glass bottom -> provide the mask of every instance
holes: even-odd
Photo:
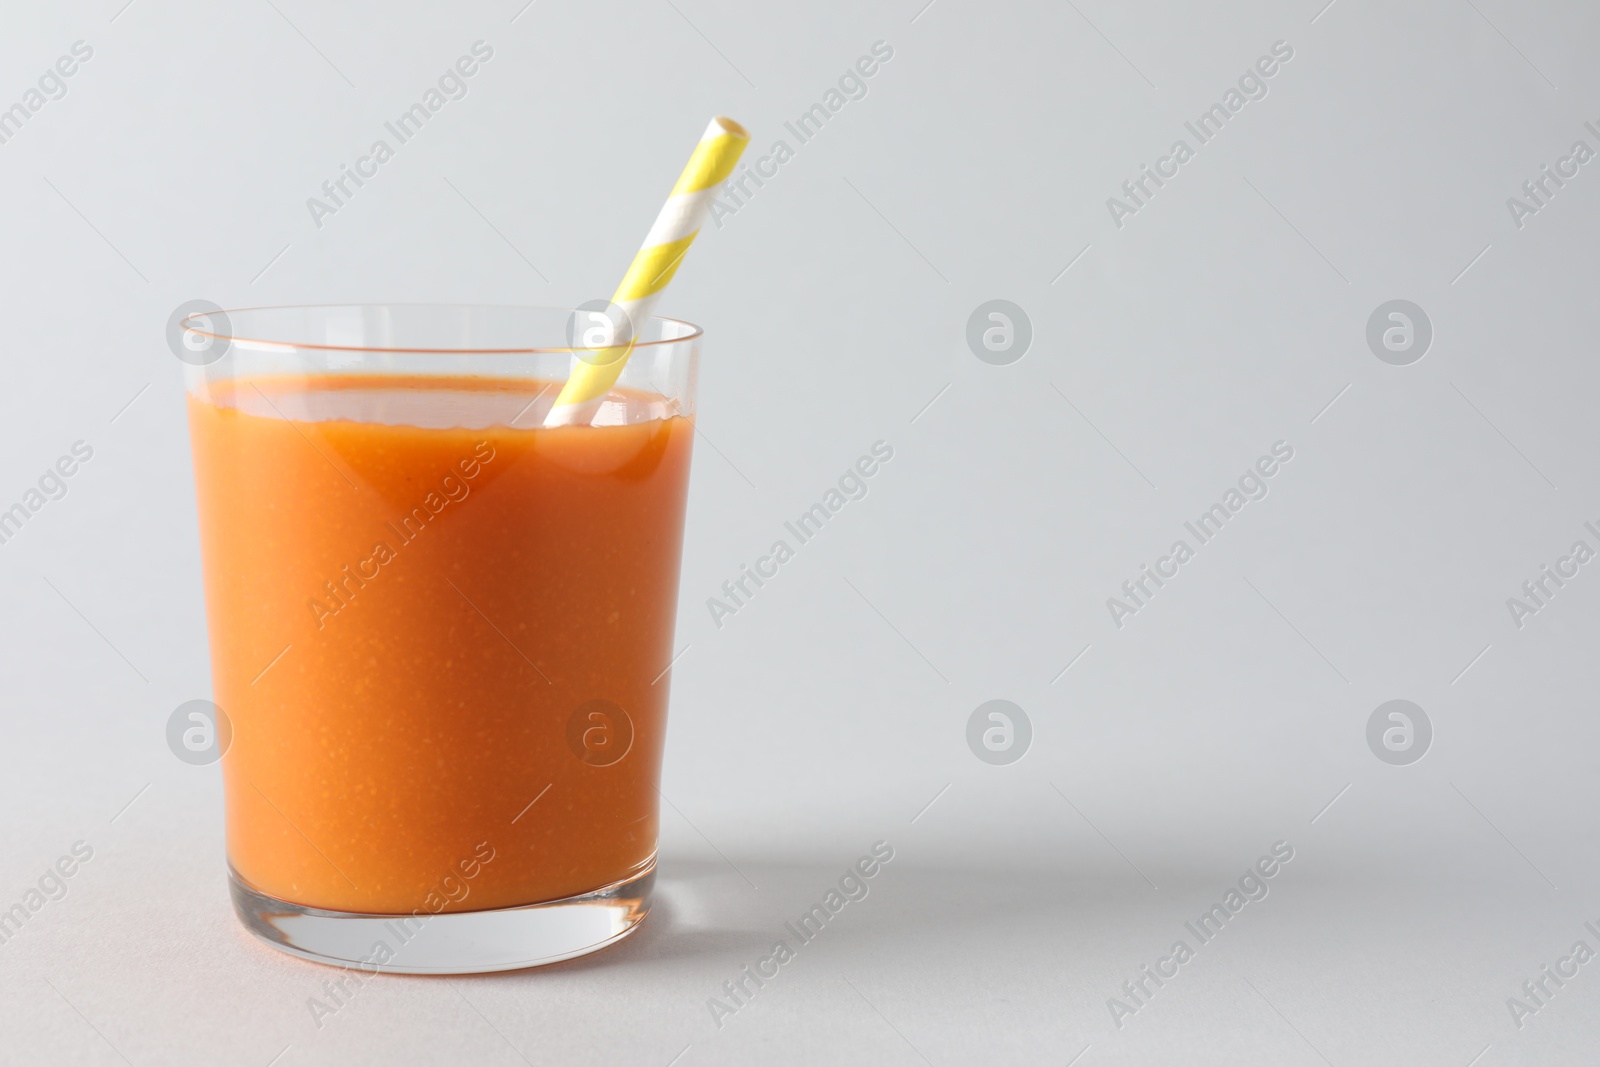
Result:
[[[584,894],[542,903],[491,910],[400,915],[342,912],[306,907],[267,895],[250,885],[229,865],[230,891],[235,910],[246,929],[261,940],[284,952],[316,962],[378,973],[433,974],[468,974],[527,968],[578,957],[601,949],[633,933],[649,911],[655,875],[653,857],[643,873]]]

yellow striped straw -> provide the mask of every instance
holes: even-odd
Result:
[[[626,364],[641,326],[648,319],[662,290],[666,287],[701,228],[718,187],[727,179],[749,141],[747,130],[727,117],[712,119],[614,295],[611,302],[626,314],[615,346],[594,350],[580,358],[545,421],[546,426],[580,425],[589,423]]]

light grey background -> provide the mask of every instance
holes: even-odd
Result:
[[[1593,1060],[1600,964],[1589,964],[1519,1029],[1505,1003],[1600,921],[1600,866],[1595,862],[1594,564],[1519,630],[1505,601],[1600,519],[1594,299],[1600,162],[1590,164],[1519,230],[1505,202],[1600,122],[1600,9],[1574,0],[976,3],[748,5],[719,0],[410,4],[103,0],[87,5],[7,5],[0,31],[0,107],[81,39],[95,55],[0,153],[5,390],[0,395],[0,503],[10,505],[79,438],[95,457],[0,553],[6,745],[0,746],[0,906],[9,906],[80,838],[95,856],[0,954],[0,1062],[22,1064],[634,1063],[1551,1064]],[[703,235],[661,309],[708,326],[678,636],[657,913],[635,939],[590,960],[525,974],[445,981],[381,977],[319,1029],[306,1007],[330,972],[257,946],[231,917],[223,878],[219,775],[174,760],[162,736],[171,709],[210,690],[180,370],[162,335],[179,302],[459,301],[570,305],[608,292],[709,116],[730,113],[754,131],[753,159],[880,39],[895,56],[743,209]],[[897,853],[871,890],[721,1029],[706,1003],[879,838]],[[704,602],[880,438],[895,459],[751,604],[717,629]],[[1119,1029],[1106,1003],[1278,839],[1297,850],[1270,889]],[[481,38],[495,57],[348,205],[316,229],[304,203]],[[1280,439],[1295,457],[1136,617],[1117,629],[1105,603]],[[1280,40],[1294,57],[1138,214],[1115,226],[1105,203]],[[985,765],[966,748],[967,716],[989,699],[1014,700],[1032,718],[1032,750],[1011,766]],[[1436,335],[1420,363],[1391,367],[1366,347],[1367,316],[1397,297],[1425,308]],[[966,348],[968,314],[994,297],[1025,308],[1035,339],[1019,363],[992,367]],[[1365,743],[1368,715],[1394,697],[1425,708],[1435,739],[1420,763],[1388,766]]]

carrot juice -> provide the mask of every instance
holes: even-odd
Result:
[[[559,383],[533,380],[364,373],[243,377],[218,381],[189,399],[215,700],[232,722],[232,743],[223,760],[228,855],[238,877],[263,894],[310,908],[376,914],[496,909],[556,900],[609,886],[650,870],[656,852],[657,804],[693,421],[645,391],[614,389],[595,425],[539,427]]]

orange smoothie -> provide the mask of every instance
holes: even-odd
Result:
[[[655,858],[662,749],[693,423],[646,394],[615,390],[594,426],[537,428],[560,383],[506,379],[363,375],[224,380],[189,398],[215,700],[231,721],[234,736],[223,763],[229,860],[242,879],[264,893],[312,908],[373,913],[458,911],[517,906],[584,893],[643,873]]]

